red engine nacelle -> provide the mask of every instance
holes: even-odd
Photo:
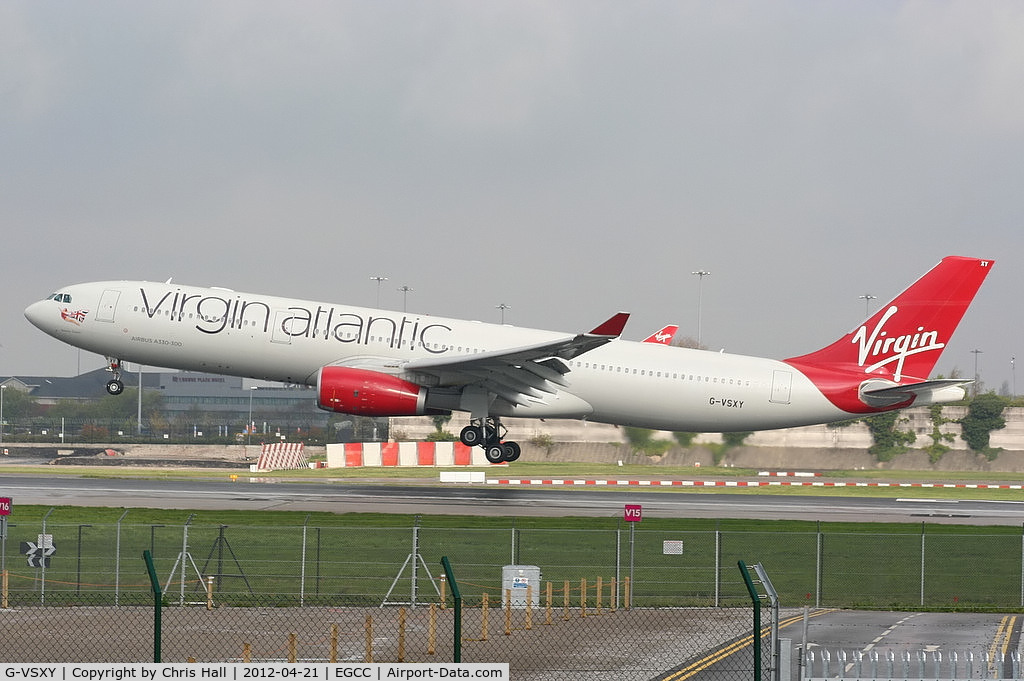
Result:
[[[430,413],[426,408],[427,388],[391,375],[369,370],[331,366],[321,367],[318,374],[317,385],[318,407],[325,410],[362,416],[415,416]]]

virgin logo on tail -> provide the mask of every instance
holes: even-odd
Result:
[[[938,331],[925,331],[923,327],[918,327],[915,333],[896,336],[888,336],[884,328],[887,321],[900,310],[896,305],[892,305],[885,312],[869,335],[866,326],[861,326],[854,335],[852,342],[859,344],[858,365],[864,368],[864,373],[872,373],[889,364],[896,363],[893,378],[897,383],[901,380],[904,362],[908,356],[930,351],[940,351],[946,344],[938,341]],[[868,360],[877,357],[884,358],[868,366],[864,366]]]
[[[941,354],[992,267],[992,260],[949,255],[853,331],[820,350],[784,360],[808,377],[834,405],[850,413],[864,413],[883,409],[863,403],[859,389],[868,375],[897,383],[926,381],[931,374]]]

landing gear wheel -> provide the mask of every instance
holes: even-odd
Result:
[[[505,451],[504,457],[504,461],[509,462],[517,460],[521,453],[521,448],[519,444],[513,441],[502,443]]]
[[[506,454],[505,446],[499,443],[499,444],[487,446],[484,450],[485,457],[488,462],[492,464],[498,464],[504,462]]]
[[[106,384],[106,388],[107,392],[111,395],[118,395],[122,394],[124,390],[124,386],[121,380],[117,379],[112,379]]]
[[[469,425],[463,428],[460,434],[460,439],[463,444],[471,447],[480,444],[483,440],[483,436],[482,429],[476,426]]]

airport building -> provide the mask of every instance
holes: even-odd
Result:
[[[316,407],[315,388],[195,372],[159,371],[137,373],[125,371],[121,376],[127,390],[133,392],[141,380],[145,405],[142,429],[148,436],[166,439],[232,437],[245,433],[248,422],[251,437],[275,437],[332,441],[371,440],[387,437],[387,419],[365,419],[323,411]],[[94,405],[102,400],[120,400],[116,414],[89,417],[93,422],[102,422],[112,436],[136,431],[138,427],[136,401],[129,394],[115,397],[107,394],[105,386],[112,375],[102,368],[72,377],[22,376],[0,377],[2,392],[7,395],[16,390],[29,395],[37,406],[32,415],[10,411],[4,415],[5,433],[19,434],[45,427],[52,432],[57,426],[52,415],[59,412],[74,413],[74,406]],[[74,423],[64,423],[74,433]]]

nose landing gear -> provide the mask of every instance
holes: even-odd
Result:
[[[124,389],[124,385],[121,379],[121,363],[119,359],[108,357],[108,364],[107,371],[112,372],[113,378],[107,382],[106,387],[107,392],[111,395],[119,395],[123,393]]]

